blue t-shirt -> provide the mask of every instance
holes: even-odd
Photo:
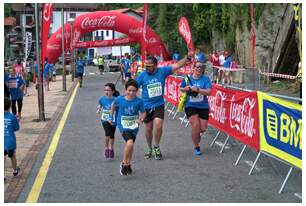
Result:
[[[44,72],[44,76],[45,78],[49,77],[50,71],[50,64],[49,63],[45,63],[44,68],[44,70],[43,74]]]
[[[15,149],[16,149],[16,140],[15,131],[18,131],[19,129],[19,124],[16,117],[11,113],[7,111],[5,111],[4,114],[4,150]]]
[[[190,76],[190,80],[188,78],[188,82],[187,85],[186,84],[185,78],[183,79],[180,87],[183,88],[186,86],[192,87],[193,86],[197,87],[201,89],[207,89],[212,87],[211,82],[211,81],[207,76],[203,75],[198,79],[194,79],[191,74]],[[203,109],[207,109],[209,108],[207,96],[201,95],[203,94],[198,94],[196,97],[192,97],[188,95],[187,94],[186,105],[185,107],[190,107]],[[190,81],[191,81],[192,84],[190,84]]]
[[[6,72],[4,72],[4,83],[8,83],[9,78],[9,74]]]
[[[20,88],[23,84],[24,86],[24,81],[20,76],[14,75],[16,76],[9,76],[8,81],[8,85],[9,91],[11,95],[11,99],[14,100],[22,99],[23,97],[23,92]]]
[[[138,124],[136,121],[138,118],[139,112],[142,113],[146,110],[144,110],[144,105],[143,100],[138,97],[133,98],[135,99],[130,100],[126,100],[124,96],[120,96],[115,99],[114,103],[113,103],[117,111],[117,125],[120,131],[120,132],[127,131],[132,131],[135,136],[137,135],[138,131]]]
[[[83,60],[77,60],[76,63],[76,72],[79,73],[84,73],[84,71],[85,61]]]
[[[232,60],[231,56],[227,56],[229,57],[226,57],[224,62],[223,67],[230,68]]]
[[[164,104],[164,92],[165,80],[168,76],[172,74],[172,66],[167,66],[158,68],[154,74],[149,74],[146,70],[142,72],[138,75],[136,80],[138,83],[142,88],[142,98],[144,102],[145,109],[150,109],[155,108]]]
[[[98,102],[102,109],[101,117],[101,121],[104,122],[108,121],[109,116],[110,112],[111,106],[115,99],[115,97],[112,97],[110,98],[106,96],[102,96],[99,100],[99,102]]]

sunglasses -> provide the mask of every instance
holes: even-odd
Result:
[[[202,68],[202,64],[201,66],[195,66],[195,68],[197,68],[201,69]]]
[[[154,65],[155,64],[145,64],[145,68],[152,68]]]

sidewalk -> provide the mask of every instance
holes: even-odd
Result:
[[[39,151],[48,138],[49,132],[57,121],[57,119],[61,117],[62,112],[59,111],[64,109],[65,103],[68,99],[74,86],[78,82],[75,78],[73,83],[71,80],[71,75],[67,75],[66,78],[67,92],[62,91],[63,86],[62,76],[57,76],[55,82],[50,82],[50,91],[44,91],[44,101],[45,117],[47,121],[44,122],[34,121],[39,119],[37,90],[35,88],[35,84],[31,83],[28,89],[29,96],[25,96],[23,100],[22,117],[19,123],[20,125],[20,130],[16,133],[17,143],[17,154],[16,154],[18,165],[21,169],[22,175],[16,178],[13,177],[11,163],[9,158],[6,159],[5,168],[5,175],[7,178],[7,182],[4,186],[5,198],[9,202],[13,201],[12,196],[16,198],[21,190],[26,179],[31,170],[33,164]]]

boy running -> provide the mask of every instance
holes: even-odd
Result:
[[[126,95],[117,97],[112,105],[109,117],[109,123],[113,123],[113,115],[116,108],[117,114],[117,124],[120,131],[126,143],[125,144],[123,160],[120,166],[120,174],[124,176],[132,174],[131,163],[133,152],[135,139],[138,132],[139,124],[143,122],[145,115],[144,105],[143,100],[136,96],[136,95],[139,88],[138,84],[135,80],[131,79],[125,84]]]

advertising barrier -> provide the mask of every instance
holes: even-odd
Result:
[[[241,142],[249,146],[259,152],[259,140],[258,117],[258,107],[257,92],[248,92],[240,91],[224,88],[213,83],[212,89],[211,96],[208,97],[209,106],[210,108],[209,119],[208,123],[212,126],[223,132],[224,132],[240,141]]]
[[[261,92],[258,92],[259,113],[260,131],[260,150],[271,154],[301,169],[302,169],[302,109],[301,105],[300,105],[276,98]]]

